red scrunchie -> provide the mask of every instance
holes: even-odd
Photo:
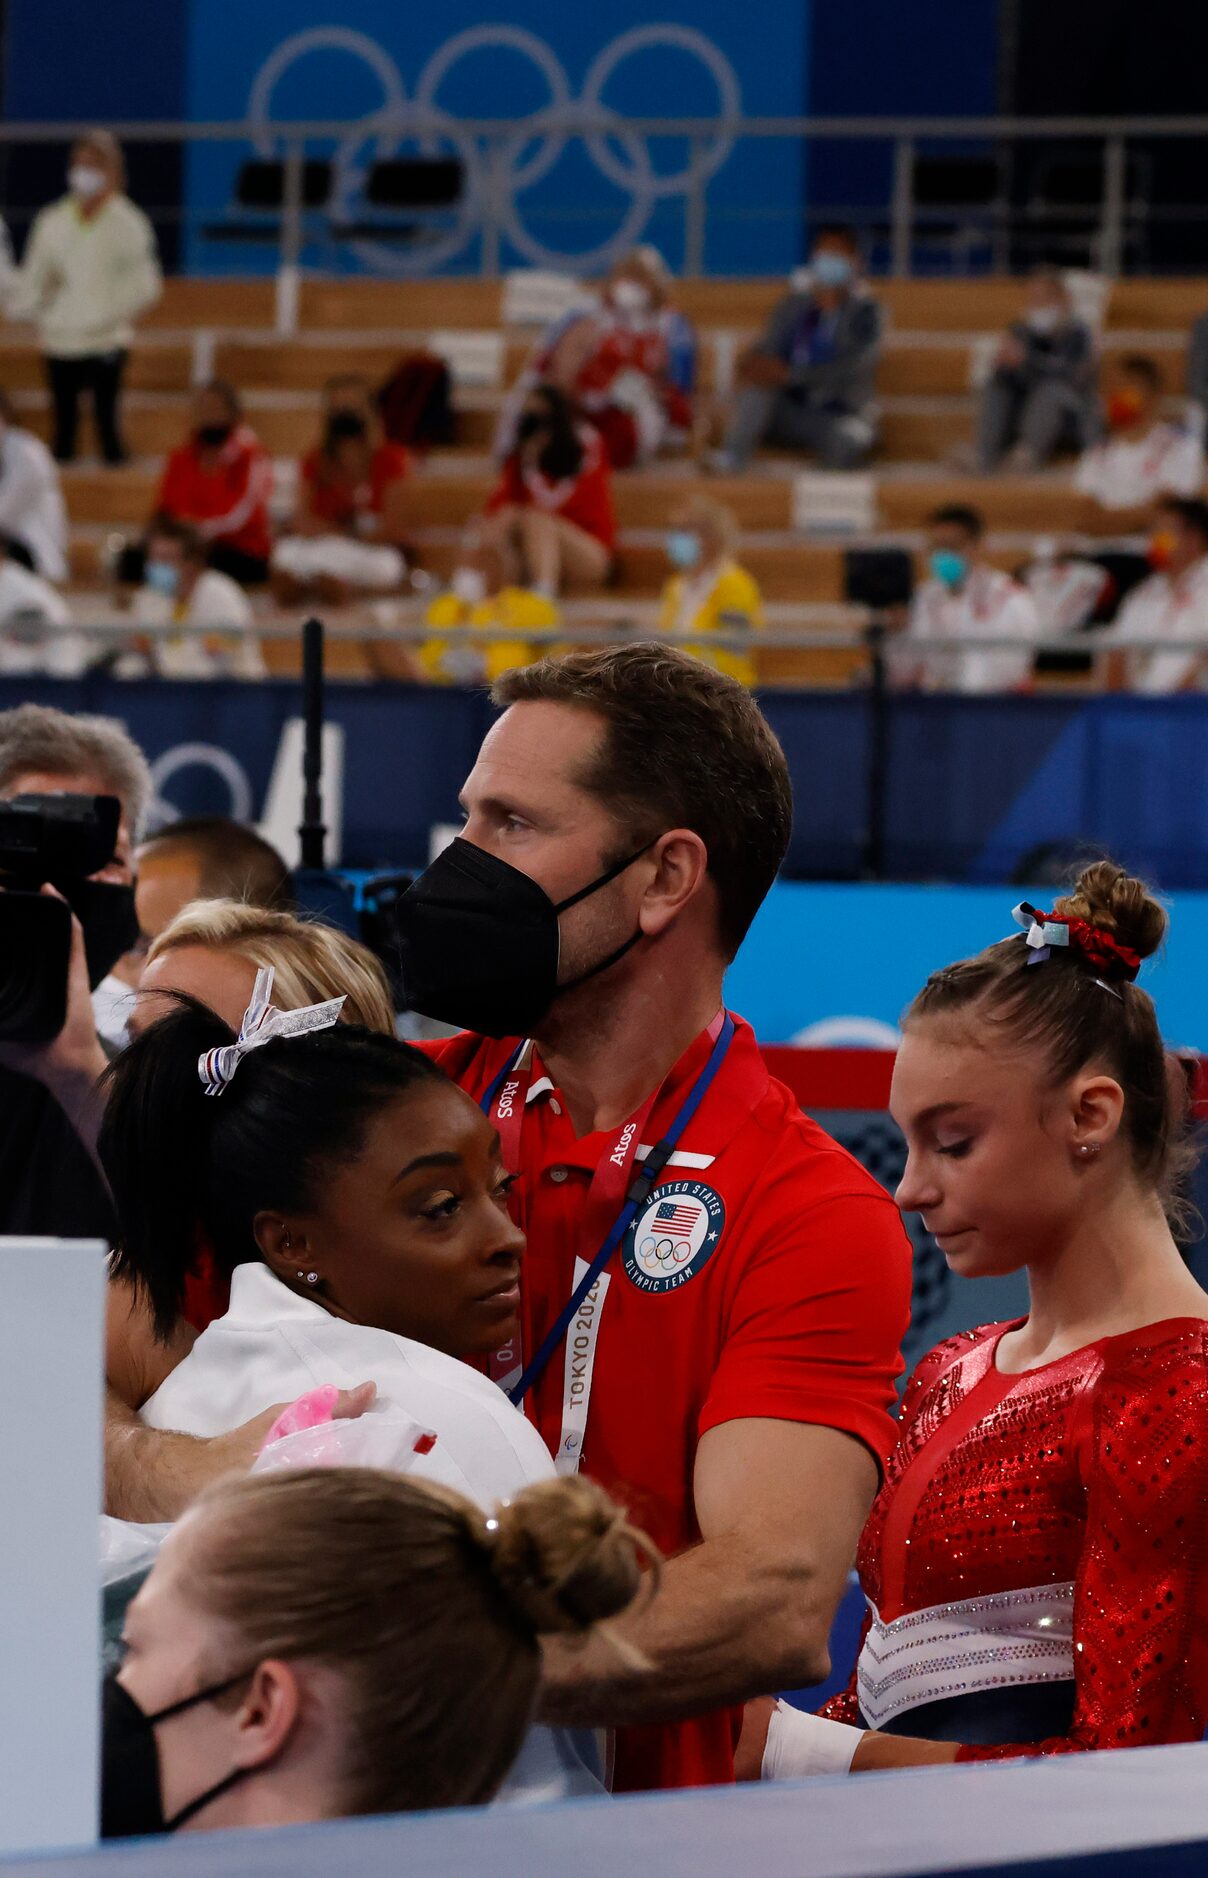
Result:
[[[1142,962],[1140,954],[1133,948],[1123,945],[1108,932],[1092,925],[1081,917],[1044,913],[1037,910],[1034,916],[1038,923],[1064,925],[1069,931],[1071,945],[1100,972],[1132,982],[1136,979]]]

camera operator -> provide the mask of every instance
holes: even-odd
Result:
[[[85,934],[74,916],[66,1021],[61,1033],[47,1044],[0,1043],[0,1232],[112,1237],[113,1219],[106,1187],[90,1153],[96,1126],[92,1091],[107,1062],[93,1009],[111,1007],[116,993],[126,990],[108,973],[89,996]],[[46,707],[28,704],[0,714],[0,801],[28,794],[117,796],[122,812],[112,857],[91,879],[133,890],[133,844],[152,791],[149,771],[141,751],[117,721],[95,716],[74,716]],[[105,935],[89,932],[94,943]]]

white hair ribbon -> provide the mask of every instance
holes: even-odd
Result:
[[[274,973],[273,967],[262,967],[257,974],[251,1000],[244,1015],[237,1042],[206,1051],[198,1058],[198,1073],[206,1095],[219,1096],[230,1082],[243,1057],[273,1039],[302,1035],[330,1027],[338,1021],[346,998],[342,997],[284,1012],[270,1004]]]
[[[1013,919],[1026,933],[1026,944],[1033,952],[1028,961],[1030,966],[1048,961],[1052,946],[1068,947],[1071,941],[1068,924],[1039,919],[1035,910],[1028,902],[1021,902],[1013,910]]]

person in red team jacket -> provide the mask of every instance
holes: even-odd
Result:
[[[1185,1084],[1166,1058],[1151,998],[1133,980],[1166,933],[1166,914],[1138,881],[1106,860],[1092,864],[1050,914],[1020,906],[1021,933],[932,975],[907,1014],[891,1099],[910,1151],[898,1204],[922,1212],[954,1272],[970,1277],[1027,1267],[1030,1313],[947,1339],[921,1361],[904,1396],[901,1434],[859,1548],[860,1577],[869,1604],[864,1643],[850,1686],[816,1717],[754,1703],[740,1755],[743,1774],[771,1778],[1200,1741],[1208,1717],[1208,1296],[1185,1267],[1165,1211],[1187,1169]]]
[[[785,756],[745,687],[675,649],[639,644],[554,659],[505,675],[493,694],[503,708],[465,785],[466,830],[411,888],[399,914],[410,1005],[470,1029],[430,1048],[495,1123],[526,1239],[519,1342],[495,1355],[490,1370],[535,1421],[563,1473],[581,1470],[611,1490],[669,1556],[657,1605],[617,1625],[641,1654],[549,1640],[542,1715],[560,1723],[614,1729],[617,1790],[728,1782],[745,1699],[825,1675],[829,1629],[893,1433],[894,1386],[909,1309],[909,1247],[890,1196],[769,1077],[750,1028],[724,1008],[722,976],[784,859],[793,808]],[[108,1480],[110,1510],[170,1518],[211,1474],[255,1456],[265,1418],[211,1445],[141,1427],[111,1402]],[[453,1217],[462,1201],[452,1169],[446,1203]]]
[[[499,563],[503,584],[529,586],[553,599],[569,584],[582,588],[602,586],[611,568],[616,544],[616,525],[607,459],[597,431],[577,421],[574,408],[564,393],[550,385],[535,385],[527,394],[518,420],[515,447],[502,466],[500,480],[487,503],[485,517],[477,531],[479,548]]]
[[[238,392],[225,380],[215,379],[199,388],[195,396],[193,429],[188,439],[169,455],[156,500],[156,516],[189,524],[206,543],[208,564],[245,586],[265,582],[272,543],[269,506],[272,484],[272,462],[264,445],[243,419]]]
[[[497,1123],[526,1235],[522,1348],[499,1353],[494,1373],[535,1420],[563,1472],[582,1470],[612,1490],[670,1556],[657,1609],[622,1626],[655,1669],[636,1672],[609,1648],[547,1649],[544,1714],[568,1724],[617,1727],[614,1785],[618,1790],[729,1781],[742,1691],[802,1685],[825,1673],[828,1634],[862,1520],[894,1433],[891,1411],[909,1305],[909,1249],[887,1193],[769,1077],[749,1026],[725,1012],[721,979],[786,852],[792,796],[784,755],[747,690],[668,647],[641,644],[556,658],[505,675],[493,694],[503,709],[464,788],[465,832],[417,882],[402,910],[404,973],[415,1008],[472,1027],[436,1049],[445,1067]]]

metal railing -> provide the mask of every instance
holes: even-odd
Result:
[[[939,220],[983,230],[987,259],[1000,259],[1013,230],[1082,218],[1089,264],[1109,276],[1121,272],[1134,228],[1174,221],[1208,223],[1208,202],[1160,206],[1129,190],[1129,151],[1139,143],[1208,137],[1208,117],[1015,117],[628,117],[584,99],[521,118],[458,118],[415,101],[356,120],[248,120],[178,124],[132,121],[111,126],[124,145],[224,146],[285,165],[281,211],[263,237],[281,274],[332,259],[364,179],[364,152],[455,153],[465,166],[464,197],[445,218],[419,218],[415,248],[390,258],[365,230],[345,244],[364,269],[409,276],[448,269],[494,275],[505,265],[554,265],[594,273],[648,232],[654,211],[675,204],[686,276],[708,273],[710,232],[721,218],[792,218],[794,223],[841,214],[879,232],[880,258],[892,273],[907,277],[918,269],[920,243]],[[919,200],[919,159],[939,148],[960,157],[973,150],[1009,151],[1043,142],[1095,147],[1101,155],[1099,202],[1016,202],[1007,191],[983,202],[940,203]],[[772,140],[792,145],[794,166],[801,144],[858,142],[883,144],[891,158],[885,200],[878,204],[801,206],[787,164],[785,202],[718,200],[717,182],[739,145]],[[545,156],[572,140],[583,143],[599,171],[631,196],[619,229],[586,250],[554,251],[524,230],[522,199],[551,165],[525,156],[537,139]],[[69,143],[83,128],[75,123],[0,123],[0,149]],[[334,161],[338,199],[331,212],[304,207],[304,163],[317,155]],[[651,139],[680,141],[687,157],[674,179],[656,169],[649,151]],[[572,201],[542,212],[590,228],[612,212],[595,203]],[[143,201],[155,221],[197,235],[188,207]],[[7,203],[5,212],[19,224],[37,205]]]

